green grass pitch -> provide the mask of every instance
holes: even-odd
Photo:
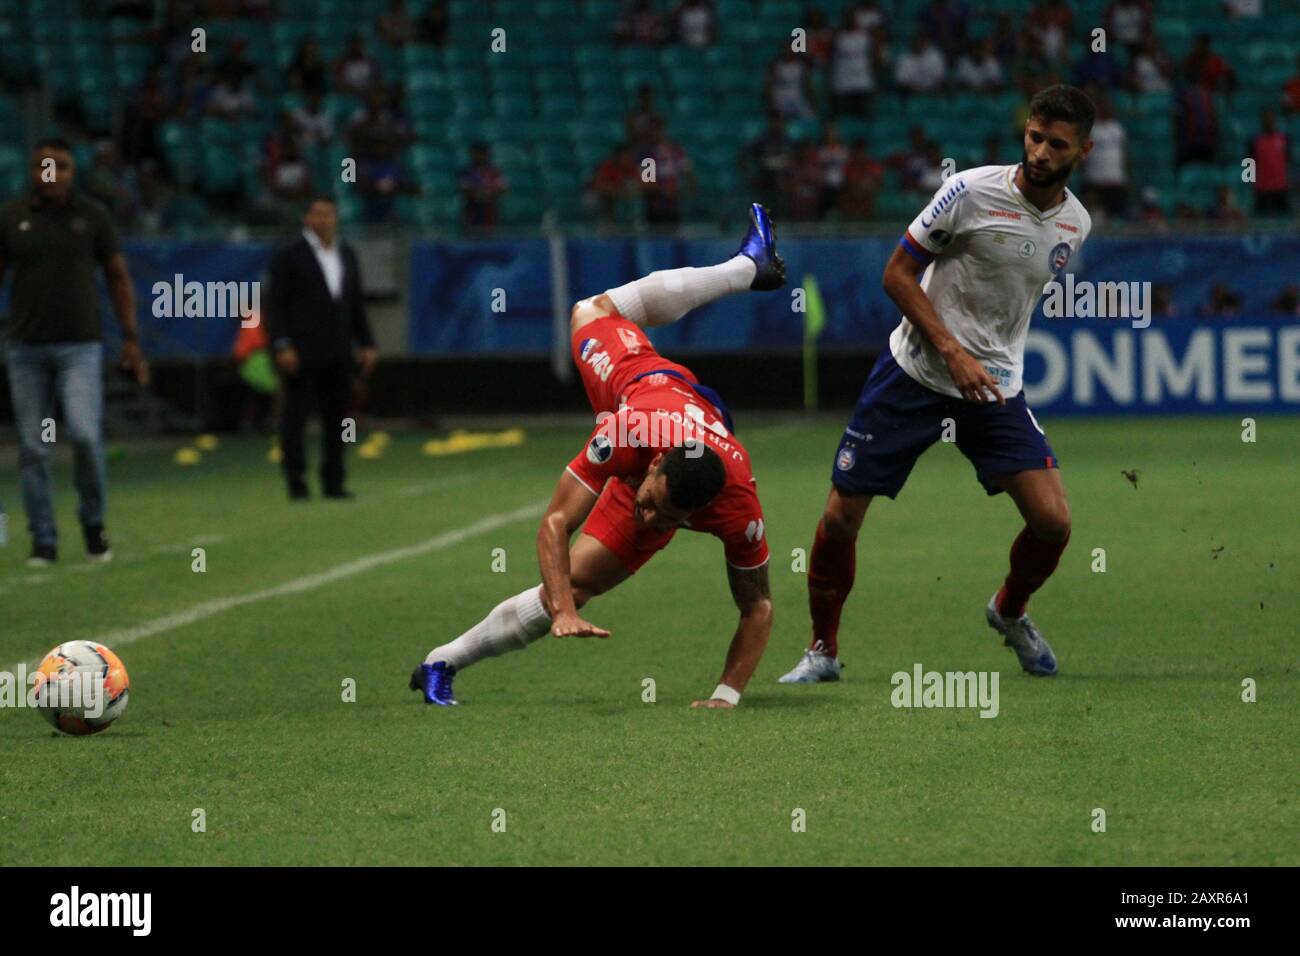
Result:
[[[848,669],[839,685],[785,687],[774,682],[801,654],[809,633],[804,575],[792,570],[792,549],[811,546],[842,418],[766,420],[740,415],[767,516],[777,621],[767,653],[738,710],[699,712],[687,705],[713,689],[735,621],[717,541],[685,531],[632,581],[589,606],[589,619],[614,631],[609,641],[551,640],[464,671],[456,686],[465,704],[451,711],[426,706],[405,685],[412,663],[536,579],[535,515],[586,432],[579,425],[531,428],[523,446],[434,458],[421,455],[422,435],[397,435],[380,460],[351,459],[356,502],[288,504],[263,440],[228,441],[192,469],[172,464],[172,448],[132,446],[111,467],[110,532],[118,560],[105,568],[83,565],[66,460],[57,469],[63,560],[39,574],[22,566],[26,542],[14,469],[0,477],[14,541],[0,555],[0,667],[34,659],[62,640],[130,632],[136,639],[116,646],[132,674],[133,702],[120,723],[95,738],[60,737],[28,709],[0,710],[0,863],[53,864],[1300,864],[1296,778],[1300,717],[1300,497],[1296,475],[1300,419],[1261,417],[1256,443],[1243,443],[1239,418],[1049,421],[1073,508],[1074,534],[1059,571],[1031,605],[1062,663],[1056,679],[1027,678],[982,619],[1020,522],[1006,497],[987,499],[955,447],[939,446],[923,457],[899,501],[873,504],[859,543],[857,586],[845,609],[841,652]],[[927,670],[1000,671],[1000,715],[982,720],[975,710],[893,708],[889,676],[919,663]],[[191,571],[193,546],[206,547],[206,573]],[[94,827],[66,827],[69,810],[98,821]],[[1243,679],[1257,682],[1257,702],[1242,702]],[[1106,572],[1093,572],[1093,549],[1105,548]],[[656,681],[656,702],[642,701],[643,679]],[[1106,832],[1093,832],[1094,808],[1106,811]],[[505,549],[505,572],[492,571],[495,548]],[[355,680],[356,702],[343,702],[344,680]],[[194,810],[203,809],[207,832],[193,832]]]

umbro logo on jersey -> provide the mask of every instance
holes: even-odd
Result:
[[[748,524],[745,530],[745,536],[748,541],[752,543],[762,539],[764,532],[764,519],[751,520]]]

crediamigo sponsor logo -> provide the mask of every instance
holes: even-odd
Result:
[[[688,402],[684,406],[684,410],[624,408],[617,415],[603,411],[596,416],[598,425],[606,425],[603,431],[593,438],[588,451],[589,456],[600,455],[597,464],[607,460],[613,448],[661,448],[685,446],[687,457],[699,457],[706,441],[719,454],[731,453],[737,459],[744,457],[736,449],[724,424],[700,405]]]
[[[176,273],[170,283],[164,280],[156,281],[152,287],[153,300],[152,313],[155,318],[214,318],[239,319],[245,327],[256,326],[260,320],[260,281],[185,281],[183,274]]]
[[[73,885],[68,893],[56,893],[50,899],[51,908],[50,926],[68,928],[86,927],[91,928],[126,927],[131,929],[134,936],[148,936],[151,931],[151,892],[103,893],[82,892],[78,885]]]
[[[980,718],[993,718],[999,714],[999,672],[952,672],[924,671],[922,664],[915,663],[911,672],[897,671],[891,676],[891,703],[894,708],[979,708]]]
[[[1152,285],[1151,281],[1111,282],[1095,282],[1088,280],[1076,280],[1073,272],[1060,277],[1056,278],[1044,287],[1043,313],[1047,318],[1098,318],[1131,319],[1133,328],[1147,328],[1151,321]]]
[[[15,671],[0,671],[0,708],[48,708],[83,712],[84,716],[93,719],[103,716],[106,699],[103,672],[77,669],[69,669],[48,674],[38,669],[28,673],[26,664],[20,664]]]

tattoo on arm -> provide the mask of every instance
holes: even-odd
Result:
[[[771,599],[767,564],[751,569],[737,569],[728,564],[728,578],[734,601],[742,613],[746,613],[759,601]]]

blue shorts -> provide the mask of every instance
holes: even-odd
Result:
[[[1058,468],[1057,458],[1025,402],[1023,391],[1001,405],[994,403],[978,404],[938,393],[916,382],[900,367],[887,349],[879,358],[868,377],[838,449],[832,472],[832,483],[844,493],[897,497],[920,454],[945,435],[945,420],[951,419],[950,433],[960,451],[975,466],[977,478],[990,496],[1003,490],[991,482],[997,477],[1029,470]]]

